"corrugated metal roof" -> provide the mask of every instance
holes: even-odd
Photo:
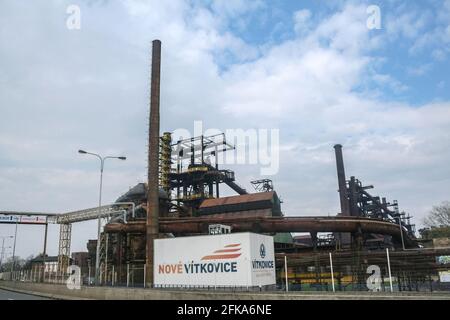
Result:
[[[270,201],[273,199],[275,192],[271,191],[272,192],[265,192],[249,194],[241,195],[212,199],[208,199],[204,200],[200,206],[200,208],[205,208],[209,207],[229,205],[245,203],[263,201]]]

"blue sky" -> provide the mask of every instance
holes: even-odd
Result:
[[[380,1],[376,2],[364,1],[283,1],[279,0],[270,2],[256,2],[254,10],[245,13],[235,21],[231,21],[223,28],[236,34],[247,43],[259,47],[276,44],[295,39],[297,35],[294,30],[295,20],[293,13],[303,10],[308,10],[311,14],[311,25],[317,25],[348,3],[371,5],[375,4],[380,7],[382,15],[382,30],[372,30],[373,36],[386,36],[384,43],[371,52],[372,56],[385,60],[376,67],[375,72],[389,75],[394,83],[381,88],[380,98],[406,102],[412,105],[419,105],[432,101],[448,100],[450,93],[448,81],[450,66],[446,57],[448,53],[448,32],[448,9],[442,1]],[[380,83],[368,83],[370,89],[379,89]],[[441,42],[436,34],[440,34],[447,39],[447,44]],[[405,22],[399,26],[396,21],[400,19]],[[210,9],[214,10],[214,2],[210,2]],[[446,55],[441,56],[440,50],[447,51]],[[226,68],[229,63],[225,63],[222,67]]]
[[[377,1],[246,1],[242,0],[190,1],[185,0],[157,1],[126,0],[116,1],[30,1],[4,0],[0,5],[0,210],[64,212],[95,206],[97,201],[98,167],[96,161],[77,155],[77,149],[83,148],[105,154],[126,154],[128,161],[108,164],[105,173],[104,202],[111,202],[146,177],[146,145],[151,39],[161,39],[163,48],[161,100],[162,132],[183,128],[192,129],[194,121],[202,119],[204,128],[233,129],[280,129],[280,171],[271,178],[283,201],[283,212],[290,216],[335,214],[339,209],[333,147],[335,143],[343,144],[347,172],[376,187],[374,193],[398,200],[401,209],[411,213],[418,225],[432,206],[448,199],[450,192],[450,62],[450,0],[404,1],[399,0]],[[17,253],[23,256],[37,253],[41,249],[42,229],[21,226]],[[96,236],[95,222],[74,226],[73,251],[85,250],[86,241]],[[250,181],[261,177],[259,165],[234,165],[238,182],[251,191]],[[77,4],[81,10],[81,29],[69,30],[66,26],[67,6]],[[381,30],[369,30],[366,26],[368,5],[378,5],[381,10]],[[49,237],[57,244],[58,228],[52,226]],[[11,226],[0,226],[0,235],[12,233]],[[50,245],[50,254],[56,254],[57,245]]]

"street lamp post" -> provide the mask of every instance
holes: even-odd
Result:
[[[98,286],[99,284],[99,269],[100,247],[101,225],[101,214],[102,192],[102,185],[104,165],[106,159],[113,159],[126,160],[126,157],[123,156],[119,157],[114,157],[110,156],[102,157],[101,155],[84,151],[84,150],[77,151],[81,154],[87,154],[92,155],[96,157],[100,160],[100,180],[99,201],[98,224],[97,243],[96,252],[95,275],[95,282]]]
[[[14,241],[13,250],[12,259],[11,272],[11,276],[14,271],[15,265],[15,251],[16,247],[17,233],[18,221],[16,221],[15,230]]]

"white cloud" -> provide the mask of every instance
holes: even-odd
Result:
[[[387,86],[391,88],[394,92],[399,93],[403,92],[408,90],[408,87],[392,77],[391,75],[387,74],[374,74],[373,79],[378,85],[383,86]]]
[[[309,29],[309,22],[311,17],[311,13],[308,9],[303,9],[298,11],[294,12],[294,29],[296,33],[300,33],[305,32]]]
[[[417,37],[424,29],[428,23],[432,18],[431,14],[427,11],[416,10],[410,11],[410,10],[399,15],[398,12],[396,14],[388,15],[386,23],[386,29],[388,33],[392,38],[397,39],[401,37],[412,39]]]
[[[447,0],[443,2],[433,2],[426,5],[421,5],[411,2],[401,2],[390,10],[386,15],[386,26],[387,36],[385,40],[391,43],[394,43],[401,47],[407,46],[410,55],[414,57],[424,54],[425,55],[430,54],[432,58],[438,62],[444,61],[446,57],[450,52],[450,38],[449,34],[450,16],[450,6]]]
[[[259,0],[254,1],[238,0],[213,0],[211,6],[216,14],[234,18],[243,14],[265,7],[265,3]]]
[[[426,74],[432,69],[432,65],[428,63],[429,64],[418,65],[420,66],[408,67],[407,69],[407,73],[410,75],[418,76],[422,76]]]

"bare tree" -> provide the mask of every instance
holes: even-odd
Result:
[[[31,264],[31,260],[33,259],[33,255],[31,255],[24,259],[18,256],[15,256],[14,259],[10,257],[5,261],[4,261],[0,267],[0,272],[6,272],[10,271],[13,264],[14,262],[14,268],[17,270],[24,268]]]
[[[446,201],[437,206],[434,206],[427,217],[423,221],[426,226],[431,228],[434,227],[450,227],[450,201]]]

